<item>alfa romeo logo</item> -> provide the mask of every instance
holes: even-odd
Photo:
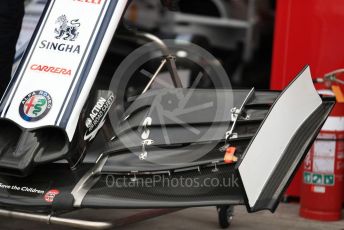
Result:
[[[30,93],[25,97],[24,97],[20,105],[19,110],[20,115],[25,121],[32,122],[40,120],[46,116],[49,112],[52,106],[52,99],[49,93],[48,93],[44,91],[35,91]]]

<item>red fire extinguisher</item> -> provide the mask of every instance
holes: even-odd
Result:
[[[330,116],[324,125],[320,133],[305,160],[303,166],[303,181],[301,191],[301,202],[300,215],[305,218],[326,221],[335,221],[341,219],[344,188],[344,97],[340,86],[343,82],[336,77],[343,71],[336,71],[326,75],[321,82],[324,83],[322,88],[319,92],[336,96],[337,102]]]

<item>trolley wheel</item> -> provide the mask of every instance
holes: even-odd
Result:
[[[217,206],[218,217],[219,221],[219,226],[224,229],[228,228],[231,224],[233,217],[234,210],[234,206],[228,205],[225,205],[221,206]]]

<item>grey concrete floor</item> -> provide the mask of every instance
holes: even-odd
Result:
[[[248,214],[244,207],[236,207],[235,214],[232,225],[229,229],[238,230],[250,229],[265,230],[311,230],[344,230],[344,220],[336,222],[322,222],[306,220],[298,216],[299,205],[295,204],[281,204],[276,213],[271,215],[269,212],[262,212],[254,214]],[[195,229],[199,230],[208,229],[219,229],[217,221],[217,215],[214,207],[209,207],[205,208],[193,208],[180,211],[170,214],[122,227],[118,227],[113,229],[125,230],[146,229],[154,230],[163,229]],[[57,230],[71,230],[71,228],[52,226],[25,221],[13,220],[14,219],[0,218],[0,230],[34,230],[38,229]],[[69,216],[80,218],[100,219],[105,220],[121,218],[125,216],[137,212],[133,210],[129,211],[122,210],[108,211],[101,210],[95,211],[84,210]]]

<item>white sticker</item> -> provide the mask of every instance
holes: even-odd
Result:
[[[326,187],[320,186],[314,186],[312,190],[314,193],[325,193],[326,191]]]
[[[315,141],[314,146],[313,167],[313,172],[320,173],[322,173],[333,174],[335,169],[335,159],[336,143],[335,138],[336,140],[336,135],[334,134],[321,134],[317,137],[320,139],[326,139],[324,140],[319,140]]]

